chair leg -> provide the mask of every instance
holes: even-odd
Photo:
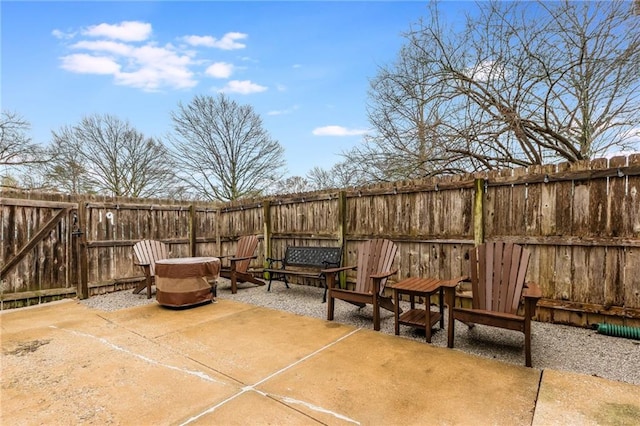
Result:
[[[532,367],[531,344],[531,319],[535,313],[535,307],[538,299],[531,299],[525,298],[525,314],[524,323],[525,345],[525,365],[528,367]]]
[[[525,338],[525,365],[528,367],[532,367],[531,346],[531,325],[530,318],[525,318],[524,330]]]
[[[151,292],[152,280],[150,276],[147,276],[146,278],[147,296],[148,299],[151,299]]]
[[[454,348],[454,333],[455,321],[453,313],[453,309],[455,301],[455,289],[451,288],[446,288],[446,300],[448,311],[448,345],[447,343],[448,348]]]
[[[327,320],[332,321],[334,318],[334,302],[335,300],[329,291],[329,295],[327,303]]]
[[[235,266],[236,268],[235,262],[231,262],[230,273],[231,286],[231,290],[232,294],[236,294],[237,292],[237,278],[236,271]]]
[[[379,306],[378,306],[374,308],[373,316],[374,314],[374,331],[379,331],[380,329],[380,313]]]

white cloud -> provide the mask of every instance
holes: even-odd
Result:
[[[94,51],[99,51],[106,52],[118,55],[128,56],[132,55],[135,49],[134,47],[124,43],[104,40],[96,41],[88,41],[84,40],[76,43],[70,46],[75,49],[80,49]]]
[[[237,93],[242,94],[247,94],[263,92],[269,88],[259,85],[248,80],[238,81],[240,80],[233,80],[228,82],[226,86],[219,90],[221,92]]]
[[[71,32],[70,33],[66,33],[60,30],[56,29],[55,28],[52,32],[52,35],[57,38],[60,39],[70,39],[74,37],[75,35],[75,33]]]
[[[221,39],[217,39],[211,36],[203,36],[191,35],[183,37],[183,40],[187,43],[193,46],[199,46],[212,47],[227,50],[232,50],[246,48],[245,44],[237,42],[237,40],[242,40],[248,37],[247,34],[236,32],[228,32]]]
[[[300,64],[295,64],[291,67],[295,69],[299,68],[302,68],[302,65]]]
[[[63,68],[73,72],[99,74],[113,74],[116,84],[138,88],[149,91],[157,90],[163,87],[167,87],[180,89],[192,87],[197,84],[189,67],[192,63],[190,56],[185,54],[181,54],[170,45],[160,47],[149,44],[138,46],[107,40],[99,40],[95,41],[81,40],[70,47],[75,49],[88,51],[92,54],[74,54],[63,57]]]
[[[476,64],[473,68],[469,68],[465,71],[467,76],[478,81],[489,81],[499,79],[507,79],[510,73],[505,69],[504,65],[496,61],[490,60],[486,60]]]
[[[184,36],[183,39],[185,42],[192,46],[199,46],[212,47],[215,45],[216,39],[210,36],[203,36],[191,35],[189,36]]]
[[[284,115],[290,114],[299,109],[299,105],[295,105],[292,107],[287,109],[281,110],[274,110],[267,112],[267,115],[273,116]]]
[[[233,65],[228,63],[222,62],[218,62],[211,65],[206,69],[205,73],[210,76],[216,78],[228,78],[232,75],[234,67]]]
[[[312,131],[313,135],[318,136],[355,136],[367,134],[367,130],[355,129],[349,129],[342,126],[330,125],[331,126],[318,127]]]
[[[83,28],[79,32],[52,30],[52,36],[62,40],[76,38],[75,42],[64,46],[71,52],[60,57],[61,68],[74,73],[106,75],[111,75],[115,84],[132,87],[148,91],[191,88],[199,84],[196,75],[207,75],[211,77],[227,79],[240,68],[225,62],[216,62],[198,57],[203,45],[227,50],[244,48],[245,44],[239,42],[247,37],[247,33],[229,32],[219,39],[208,36],[195,36],[177,37],[190,44],[174,45],[168,42],[163,46],[149,39],[152,33],[152,27],[150,23],[138,21],[123,21],[115,24],[103,23]],[[248,80],[242,81],[235,80],[228,83],[221,91],[246,94],[266,91],[267,87],[259,85]]]
[[[95,37],[103,37],[125,41],[133,42],[134,41],[144,41],[151,35],[152,29],[151,24],[137,21],[124,21],[118,24],[113,25],[104,23],[86,28],[83,32],[84,35]]]
[[[85,54],[74,54],[62,57],[62,68],[75,73],[96,74],[114,74],[118,73],[120,69],[120,65],[108,57],[96,56]]]
[[[135,62],[134,67],[139,67],[135,71],[123,73],[116,75],[116,80],[119,84],[128,85],[148,90],[156,90],[163,86],[167,86],[179,89],[193,87],[197,85],[197,81],[193,79],[193,72],[188,68],[191,63],[191,58],[186,55],[181,55],[174,51],[165,47],[158,47],[147,45],[136,49],[131,57]]]

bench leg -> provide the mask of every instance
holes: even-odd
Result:
[[[283,282],[284,282],[287,289],[289,289],[290,288],[285,274],[282,274],[270,273],[269,283],[268,284],[267,291],[270,291],[272,281],[274,278],[274,275],[277,275],[277,277],[275,277],[275,279],[280,278],[281,278]]]

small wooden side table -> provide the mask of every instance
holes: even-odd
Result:
[[[440,320],[440,329],[444,328],[444,308],[443,281],[435,278],[425,278],[411,277],[397,283],[392,286],[395,307],[394,311],[395,319],[395,334],[399,336],[399,324],[407,325],[424,329],[427,343],[431,343],[432,327]],[[399,307],[400,295],[405,294],[410,296],[411,309],[400,314]],[[439,293],[439,312],[432,312],[430,306],[430,297],[437,292]],[[425,298],[425,309],[416,309],[415,302],[416,296]]]

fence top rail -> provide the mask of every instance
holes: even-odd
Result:
[[[516,176],[497,176],[487,179],[487,186],[520,185],[538,183],[547,183],[571,181],[577,181],[612,178],[623,178],[627,176],[640,176],[640,165],[622,167],[597,170],[573,170],[551,173],[539,173]]]
[[[65,202],[55,201],[49,201],[29,199],[20,199],[0,197],[0,205],[4,205],[24,207],[33,207],[56,208],[78,208],[78,203]]]

